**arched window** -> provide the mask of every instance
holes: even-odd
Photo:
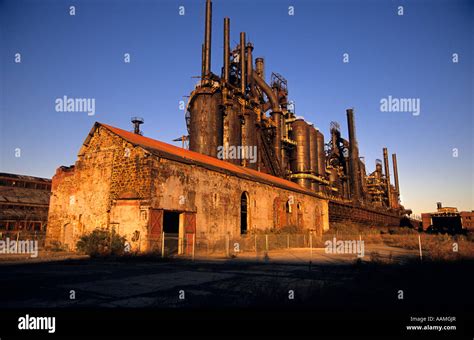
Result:
[[[248,229],[248,205],[249,199],[248,194],[247,192],[243,192],[241,196],[241,200],[240,219],[240,230],[241,234],[246,234]]]

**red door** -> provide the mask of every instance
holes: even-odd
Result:
[[[163,210],[155,209],[150,209],[150,214],[148,236],[150,247],[151,250],[156,249],[161,249],[162,223],[163,225]]]
[[[194,213],[184,213],[184,230],[186,242],[186,255],[191,255],[193,251],[193,240],[196,236],[196,214]]]

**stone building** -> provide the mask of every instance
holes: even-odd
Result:
[[[58,168],[52,182],[52,194],[50,203],[47,242],[58,241],[73,250],[80,236],[97,228],[113,228],[120,234],[125,236],[134,250],[145,251],[150,250],[159,243],[162,232],[177,233],[181,237],[187,233],[194,233],[198,237],[213,241],[228,235],[234,238],[253,230],[277,229],[287,227],[303,232],[312,229],[319,233],[329,228],[328,203],[327,199],[290,181],[161,142],[133,133],[100,123],[95,123],[81,148],[74,166]]]

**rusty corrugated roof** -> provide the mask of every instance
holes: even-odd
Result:
[[[131,143],[142,147],[152,152],[158,152],[164,158],[168,158],[165,156],[171,156],[170,158],[174,160],[181,160],[188,163],[191,162],[222,172],[229,172],[237,176],[272,185],[295,191],[320,197],[315,192],[308,190],[293,182],[255,170],[233,164],[216,158],[198,153],[143,136],[108,125],[96,122],[96,127],[101,126]]]
[[[15,179],[27,181],[38,182],[42,182],[50,184],[51,183],[51,179],[38,177],[23,175],[7,173],[0,173],[0,178]]]
[[[0,204],[18,205],[41,206],[48,206],[50,197],[50,191],[33,189],[4,186],[0,186]]]

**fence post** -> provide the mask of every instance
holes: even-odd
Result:
[[[255,249],[256,257],[258,260],[258,255],[257,240],[257,234],[255,234],[255,239],[254,237],[255,243]]]
[[[194,262],[195,258],[195,250],[196,240],[195,233],[193,233],[193,239],[192,254],[192,259]]]
[[[420,261],[422,261],[422,251],[421,240],[421,236],[419,233],[418,237],[419,241],[419,247]]]
[[[287,238],[287,247],[289,250],[290,246],[290,236],[288,233]]]
[[[161,253],[161,257],[164,258],[165,248],[165,232],[162,232]]]
[[[229,247],[230,239],[229,234],[226,234],[226,247],[225,254],[226,252],[226,257],[229,257]]]
[[[312,261],[313,250],[312,245],[312,231],[310,231],[309,235],[310,251],[310,265]]]
[[[266,234],[265,237],[266,248],[266,252],[268,252],[268,234]]]

